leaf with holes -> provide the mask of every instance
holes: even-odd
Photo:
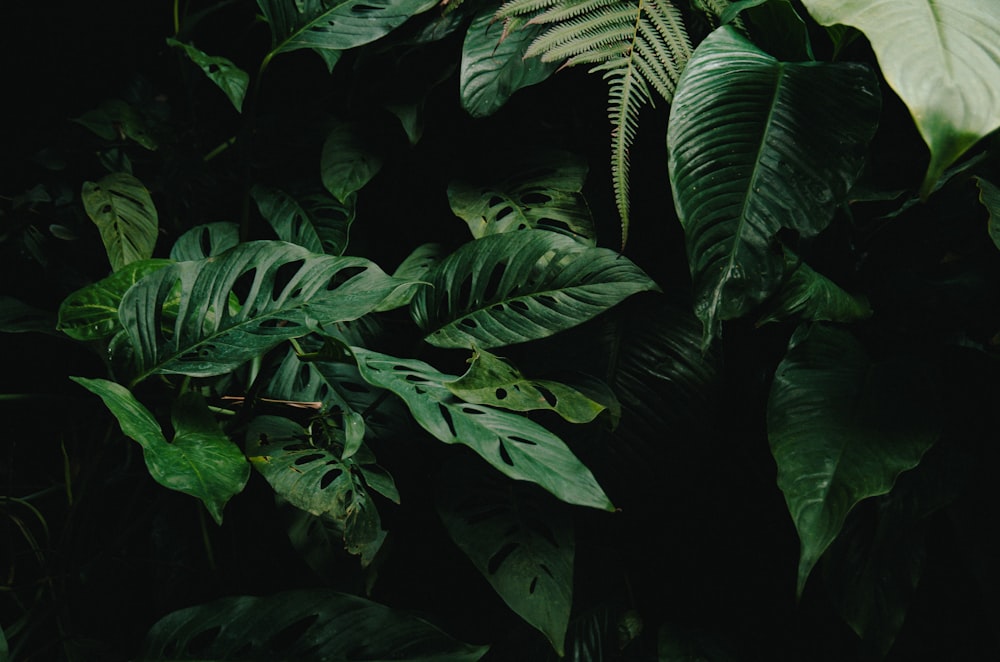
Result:
[[[97,226],[104,244],[113,270],[117,271],[127,264],[152,257],[158,231],[158,215],[149,193],[138,179],[127,173],[112,173],[96,183],[86,182],[83,186],[81,196],[87,214]]]
[[[224,374],[290,338],[301,337],[317,326],[356,319],[371,312],[398,288],[409,286],[408,281],[391,278],[367,259],[314,254],[301,247],[278,241],[258,241],[241,244],[219,256],[195,262],[179,262],[145,277],[124,295],[119,316],[135,355],[136,383],[154,373],[172,373],[203,377]],[[165,325],[165,304],[177,288],[185,294],[170,325]],[[235,295],[240,305],[234,312],[231,298]]]
[[[547,637],[558,654],[563,655],[565,637],[572,604],[574,545],[572,518],[563,505],[539,490],[520,485],[512,486],[496,474],[484,475],[470,468],[454,466],[442,473],[437,492],[437,510],[450,536],[512,610]]]
[[[979,199],[988,212],[989,218],[987,227],[989,235],[995,246],[1000,250],[1000,188],[988,181],[980,177],[975,177],[980,192]]]
[[[588,247],[567,236],[540,230],[526,230],[484,237],[464,245],[436,266],[428,276],[430,286],[419,291],[410,303],[411,314],[425,334],[426,341],[439,347],[492,348],[546,337],[579,324],[614,306],[632,294],[642,291],[660,289],[639,268],[626,258],[609,249]]]
[[[384,537],[377,510],[360,477],[360,458],[342,460],[340,456],[344,443],[342,431],[325,425],[322,420],[313,421],[312,430],[319,430],[318,434],[304,429],[296,422],[283,417],[267,415],[254,418],[248,426],[246,452],[253,466],[261,473],[278,495],[293,505],[314,515],[328,515],[342,528],[345,547],[350,553],[373,558]]]
[[[242,112],[242,106],[249,84],[249,74],[237,66],[229,59],[219,56],[210,56],[192,45],[183,43],[173,38],[167,38],[167,45],[182,49],[187,57],[226,95],[237,111]]]
[[[151,476],[162,486],[200,498],[218,525],[222,525],[223,509],[229,499],[242,491],[249,477],[249,467],[241,450],[222,432],[201,396],[192,392],[181,395],[173,404],[172,419],[175,435],[173,441],[168,443],[159,424],[148,410],[123,386],[106,380],[71,377],[71,379],[100,397],[119,423],[124,434],[142,446],[145,462]]]
[[[418,290],[427,284],[422,281],[434,266],[441,261],[445,255],[445,250],[442,245],[434,243],[427,243],[418,247],[407,257],[393,273],[393,277],[414,281],[414,285],[407,289],[399,291],[380,305],[379,310],[391,310],[409,305]]]
[[[467,372],[456,380],[444,383],[448,390],[464,401],[518,411],[549,410],[554,411],[568,421],[575,423],[585,423],[591,421],[607,407],[567,384],[550,380],[534,380],[524,377],[517,368],[504,360],[484,350],[477,350],[470,361],[471,365]]]
[[[72,293],[64,299],[60,306],[58,314],[58,329],[74,339],[84,341],[103,339],[113,335],[122,329],[119,320],[119,309],[122,298],[129,288],[145,276],[168,266],[174,262],[157,258],[133,262],[105,278]]]
[[[345,203],[340,203],[324,193],[317,193],[295,196],[276,188],[256,186],[250,192],[261,214],[272,227],[280,240],[299,245],[313,252],[341,256],[347,248],[350,226],[354,220],[354,208],[355,196],[348,195]]]
[[[215,222],[197,226],[187,231],[178,238],[171,249],[170,258],[175,261],[194,261],[218,255],[235,246],[239,243],[239,227],[237,223],[229,222]]]
[[[871,305],[864,296],[850,294],[815,270],[786,248],[785,255],[787,278],[775,295],[764,304],[764,312],[757,322],[758,326],[771,322],[795,318],[805,321],[822,321],[851,322],[866,319],[872,315]]]
[[[383,162],[381,144],[383,137],[369,123],[359,122],[338,121],[327,135],[322,148],[320,170],[323,186],[341,203],[353,206],[351,196],[365,186],[380,170]]]
[[[512,174],[485,182],[458,180],[449,185],[448,196],[452,211],[467,223],[474,238],[529,228],[548,229],[572,236],[589,245],[595,245],[595,229],[589,208],[581,192],[588,172],[586,161],[569,152],[551,150],[533,154],[528,158],[511,163],[505,171]]]
[[[788,352],[776,371],[768,402],[767,424],[770,446],[778,468],[777,480],[802,543],[796,592],[800,596],[813,566],[839,533],[849,511],[863,499],[888,493],[901,472],[914,468],[935,441],[941,428],[940,409],[928,375],[921,365],[910,360],[873,360],[848,332],[818,325],[800,326],[791,339]]]
[[[157,622],[148,633],[140,656],[141,660],[294,660],[301,662],[348,660],[355,662],[375,662],[392,659],[401,662],[477,662],[489,648],[465,644],[454,639],[420,618],[359,597],[324,589],[307,589],[280,593],[266,597],[230,597],[173,612]]]
[[[509,412],[458,400],[445,386],[445,382],[454,381],[455,377],[441,373],[421,361],[397,358],[352,346],[361,375],[370,383],[393,392],[403,399],[417,423],[440,441],[450,444],[459,443],[470,447],[502,473],[513,479],[536,483],[567,503],[613,511],[613,506],[591,472],[572,452],[561,439],[528,418]]]
[[[877,79],[867,66],[849,63],[783,63],[763,52],[727,25],[713,32],[696,50],[679,81],[668,125],[669,175],[679,219],[683,225],[695,291],[695,310],[704,323],[706,344],[720,333],[721,321],[741,317],[774,293],[785,278],[784,258],[776,240],[783,227],[809,237],[826,228],[862,167],[865,149],[876,128],[880,104]]]

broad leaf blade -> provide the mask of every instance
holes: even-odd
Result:
[[[210,56],[192,45],[183,43],[173,38],[167,38],[168,45],[182,49],[187,57],[202,70],[209,79],[226,95],[237,111],[242,112],[242,106],[249,84],[249,75],[227,58],[219,56]]]
[[[786,250],[785,255],[787,278],[778,291],[764,306],[764,313],[757,322],[758,326],[771,322],[789,319],[799,319],[805,321],[822,321],[851,322],[866,319],[871,316],[872,310],[868,300],[862,296],[849,294],[832,281],[816,271],[790,251]]]
[[[280,240],[299,245],[313,252],[334,255],[342,255],[347,247],[350,227],[355,217],[354,196],[347,194],[345,203],[340,203],[324,193],[317,193],[295,196],[276,188],[257,186],[251,192],[261,214],[272,227]]]
[[[614,251],[602,248],[589,248],[564,235],[538,230],[525,230],[484,237],[465,245],[436,266],[428,278],[430,286],[419,291],[411,303],[411,314],[431,344],[442,347],[481,347],[487,349],[546,337],[579,324],[614,306],[632,294],[658,288],[637,266]]]
[[[417,423],[440,441],[450,444],[459,443],[470,447],[494,467],[512,479],[536,483],[564,501],[574,504],[609,510],[614,508],[591,472],[558,437],[536,423],[520,415],[458,400],[449,391],[443,383],[454,380],[453,376],[438,372],[424,362],[402,359],[352,347],[361,375],[370,383],[393,392],[403,399]]]
[[[488,647],[470,645],[457,641],[430,624],[416,617],[361,598],[324,589],[312,589],[286,592],[263,598],[246,596],[226,598],[173,612],[156,623],[148,633],[141,656],[143,660],[199,660],[216,659],[324,661],[378,662],[391,659],[401,662],[474,662],[484,655]],[[288,641],[288,632],[300,632],[292,641]]]
[[[805,7],[819,23],[825,25],[839,24],[852,26],[864,33],[870,42],[886,80],[908,107],[919,131],[930,149],[931,159],[922,187],[922,195],[927,196],[943,171],[980,139],[1000,127],[1000,106],[997,102],[996,90],[1000,89],[1000,13],[994,0],[804,0]]]
[[[178,238],[171,249],[170,259],[176,261],[194,261],[218,255],[235,246],[239,243],[239,224],[230,222],[215,222],[197,226],[188,230]]]
[[[202,500],[215,521],[221,525],[223,508],[230,498],[242,491],[249,477],[249,466],[241,450],[228,439],[218,426],[202,398],[195,393],[187,393],[178,398],[173,408],[174,441],[168,443],[159,424],[148,410],[126,389],[120,385],[106,380],[70,377],[76,382],[100,397],[118,421],[124,434],[142,446],[145,461],[151,477],[165,487],[191,495]]]
[[[380,136],[376,136],[368,124],[361,122],[338,121],[330,131],[325,139],[322,151],[320,168],[323,185],[337,200],[346,205],[350,203],[350,197],[366,185],[380,170],[383,162],[379,146]]]
[[[860,171],[865,148],[874,132],[881,100],[874,74],[861,64],[779,63],[727,26],[714,31],[696,50],[679,82],[668,127],[669,171],[678,215],[684,227],[695,290],[697,313],[705,325],[706,341],[717,335],[722,320],[739,318],[776,291],[784,276],[784,259],[775,242],[782,227],[810,237],[825,228]]]
[[[86,182],[83,186],[81,197],[87,214],[98,227],[113,270],[117,271],[130,262],[151,258],[156,243],[158,228],[158,215],[149,193],[139,180],[127,173],[112,173],[96,183]]]
[[[837,536],[849,511],[862,499],[888,493],[900,473],[916,466],[937,438],[940,426],[938,408],[927,374],[911,361],[872,361],[858,341],[845,331],[815,325],[802,327],[793,335],[789,350],[777,370],[768,403],[768,438],[778,469],[778,486],[783,492],[802,544],[796,591],[800,596],[813,566]]]
[[[511,609],[546,636],[558,654],[562,656],[572,603],[573,569],[575,542],[571,518],[563,506],[544,493],[518,486],[514,489],[499,475],[485,476],[455,463],[442,478],[437,495],[437,510],[450,536]]]

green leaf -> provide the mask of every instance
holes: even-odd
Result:
[[[87,214],[98,227],[112,267],[115,272],[130,262],[151,258],[155,245],[158,231],[158,216],[150,194],[138,179],[126,173],[112,173],[96,183],[88,182],[84,183],[81,196]]]
[[[174,403],[172,418],[175,435],[172,443],[168,443],[159,424],[148,410],[123,386],[106,380],[71,377],[71,379],[100,397],[119,423],[124,434],[141,445],[146,465],[152,478],[165,487],[188,494],[202,500],[215,521],[221,526],[224,506],[230,498],[242,491],[248,479],[250,467],[239,447],[232,443],[221,430],[200,395],[190,392],[181,395]]]
[[[572,605],[573,569],[575,542],[571,517],[564,507],[543,492],[516,485],[512,488],[508,481],[495,474],[487,476],[454,463],[442,475],[437,494],[437,509],[449,535],[511,609],[546,636],[560,657],[564,652],[564,643]]]
[[[154,373],[170,373],[210,377],[228,372],[288,339],[303,336],[314,328],[358,318],[371,312],[397,289],[410,283],[389,277],[370,261],[360,258],[317,255],[295,245],[276,241],[258,241],[241,244],[221,255],[196,262],[179,262],[147,276],[125,294],[118,314],[135,354],[137,373],[135,383]],[[185,292],[175,318],[169,319],[165,310],[173,291]],[[238,299],[239,307],[234,311],[233,298]]]
[[[807,10],[822,25],[849,25],[863,32],[871,44],[885,79],[907,106],[922,137],[930,149],[931,157],[921,190],[925,198],[946,168],[983,137],[1000,127],[1000,108],[994,92],[1000,88],[1000,15],[994,0],[803,0]]]
[[[445,382],[454,381],[455,377],[437,371],[427,364],[416,360],[401,359],[352,346],[361,374],[370,383],[391,391],[403,399],[417,423],[437,439],[448,444],[459,443],[470,447],[502,473],[515,480],[534,482],[565,502],[613,511],[612,505],[590,471],[558,437],[526,417],[480,405],[460,401],[448,391]]]
[[[251,194],[261,213],[274,230],[280,240],[299,245],[313,252],[334,255],[342,255],[347,247],[350,227],[355,217],[355,196],[348,194],[343,204],[324,193],[313,193],[296,197],[277,188],[254,186]]]
[[[297,507],[317,516],[328,515],[342,531],[345,547],[350,553],[361,555],[366,565],[374,556],[384,539],[379,514],[361,479],[360,466],[364,459],[342,459],[342,451],[345,444],[343,431],[332,427],[321,419],[313,421],[310,432],[288,418],[268,415],[254,418],[249,424],[246,439],[247,455],[255,468],[261,473],[278,495]]]
[[[504,23],[496,20],[495,15],[497,4],[482,8],[473,19],[465,35],[460,68],[460,98],[463,108],[474,117],[483,117],[491,115],[504,105],[515,91],[542,82],[552,74],[559,65],[555,62],[544,62],[539,58],[524,58],[525,52],[532,41],[548,28],[540,25],[528,25],[505,34]]]
[[[141,655],[142,660],[207,660],[211,659],[272,660],[295,660],[299,662],[322,662],[336,660],[350,660],[354,662],[378,662],[391,659],[400,662],[475,662],[487,652],[487,646],[474,646],[457,641],[425,621],[405,612],[397,611],[362,598],[325,589],[309,589],[281,593],[267,597],[230,597],[173,612],[156,623],[148,633]],[[291,632],[299,633],[289,642]]]
[[[208,55],[192,45],[183,43],[173,38],[167,38],[166,42],[169,46],[181,48],[189,59],[202,70],[209,79],[226,95],[237,111],[242,112],[243,103],[249,84],[249,75],[225,57]]]
[[[419,291],[411,303],[411,315],[425,333],[427,342],[439,347],[492,348],[546,337],[579,324],[614,306],[632,294],[659,288],[641,270],[626,258],[609,249],[588,247],[567,236],[540,230],[524,230],[490,236],[468,243],[437,265],[427,279],[431,286]]]
[[[785,248],[785,267],[787,279],[774,296],[764,304],[764,314],[757,321],[758,326],[771,322],[797,318],[804,321],[820,321],[851,322],[866,319],[873,313],[866,297],[849,294],[823,275],[815,271],[792,252]]]
[[[988,181],[980,177],[976,177],[975,179],[980,192],[979,196],[979,200],[987,210],[989,214],[988,227],[987,225],[989,235],[995,246],[1000,250],[1000,188]]]
[[[74,121],[90,130],[100,137],[108,141],[118,141],[128,138],[150,151],[155,151],[158,147],[156,140],[150,134],[149,127],[141,114],[135,107],[120,99],[110,99],[103,102],[99,108],[88,111]]]
[[[596,245],[594,224],[589,208],[581,192],[588,173],[586,162],[578,156],[569,152],[550,150],[534,153],[528,158],[511,163],[508,172],[513,174],[485,183],[461,181],[452,182],[448,188],[448,198],[453,212],[467,223],[474,238],[529,228],[549,229],[574,237],[591,246]]]
[[[122,329],[119,319],[119,310],[122,299],[129,288],[145,276],[173,264],[172,260],[148,259],[130,263],[118,271],[107,277],[72,293],[63,300],[58,311],[58,329],[72,338],[83,341],[103,339],[113,335]]]
[[[219,255],[239,243],[239,224],[231,222],[215,222],[197,226],[188,230],[177,239],[170,252],[170,259],[176,261],[193,261]]]
[[[784,259],[775,238],[783,227],[811,237],[826,227],[862,167],[864,151],[875,130],[880,104],[877,81],[870,68],[857,64],[783,63],[764,53],[728,26],[715,30],[696,50],[679,82],[668,126],[669,173],[677,211],[685,232],[695,292],[695,310],[705,326],[705,344],[718,335],[722,320],[740,318],[775,292],[785,278]]]
[[[427,10],[436,5],[436,0],[298,0],[291,2],[284,0],[258,0],[258,5],[271,28],[272,44],[267,60],[278,54],[308,48],[320,54],[330,69],[337,59],[331,53],[360,46],[378,39],[404,23],[409,17]]]
[[[9,662],[9,648],[8,644],[7,639],[2,626],[0,626],[0,662]]]
[[[343,204],[352,206],[350,197],[362,188],[378,173],[382,166],[382,158],[379,154],[379,145],[380,137],[374,135],[370,125],[360,122],[338,121],[328,134],[323,146],[321,158],[321,176],[324,187],[339,201]]]
[[[889,492],[899,474],[916,466],[937,438],[940,426],[938,406],[928,377],[919,364],[909,360],[873,360],[849,333],[819,325],[801,327],[793,336],[787,353],[777,370],[769,398],[767,420],[769,443],[778,468],[778,486],[782,491],[802,543],[796,594],[801,594],[812,568],[840,531],[847,514],[861,500]]]
[[[553,410],[569,422],[586,424],[607,408],[569,385],[550,380],[532,380],[525,377],[512,365],[482,349],[475,351],[470,361],[471,365],[466,373],[457,379],[443,384],[457,397],[467,402],[488,405],[515,411]]]
[[[56,330],[56,318],[51,312],[38,309],[12,297],[0,295],[0,333],[22,333],[27,332],[52,333]]]
[[[806,60],[815,60],[806,24],[789,0],[769,0],[763,3],[758,3],[746,10],[746,16],[752,28],[751,33],[755,36],[755,41],[772,55],[781,60],[789,61]]]

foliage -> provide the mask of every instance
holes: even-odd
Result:
[[[169,8],[76,8],[47,30],[48,43],[102,43],[102,49],[64,47],[23,69],[50,87],[37,115],[5,126],[11,168],[0,201],[0,344],[6,364],[0,398],[7,420],[0,513],[7,556],[0,602],[0,658],[9,659],[667,660],[997,658],[995,548],[986,532],[998,506],[994,488],[1000,330],[1000,202],[994,90],[1000,89],[1000,22],[985,0],[699,0],[470,0],[439,3],[423,0],[175,0]],[[78,53],[90,63],[69,90],[55,78]],[[46,21],[39,9],[4,7],[6,24]]]

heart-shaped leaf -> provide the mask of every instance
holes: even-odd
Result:
[[[777,370],[769,397],[767,425],[771,450],[778,467],[778,485],[783,493],[801,542],[797,589],[800,596],[812,568],[839,532],[848,513],[862,499],[888,493],[900,473],[916,466],[938,436],[940,425],[939,408],[928,377],[919,364],[909,360],[873,360],[848,332],[819,325],[801,326],[793,336],[786,355]]]
[[[275,241],[260,241],[241,244],[222,255],[195,262],[176,263],[142,279],[125,294],[120,309],[120,320],[135,354],[138,381],[154,373],[173,373],[200,376],[222,375],[288,339],[303,336],[315,327],[358,318],[371,312],[398,288],[408,286],[409,282],[391,278],[370,261],[360,258],[318,255],[291,244]],[[174,319],[166,319],[165,308],[171,293],[178,290],[184,293]],[[240,306],[232,305],[234,296]]]
[[[614,306],[632,294],[659,288],[641,270],[626,258],[609,249],[588,247],[567,236],[540,230],[523,230],[484,237],[463,246],[439,264],[427,277],[430,286],[419,291],[411,302],[411,314],[426,336],[427,342],[440,347],[492,348],[546,337],[579,324]]]
[[[172,38],[167,38],[167,45],[182,49],[187,57],[202,70],[209,79],[226,95],[237,111],[242,112],[243,101],[249,85],[249,75],[230,60],[224,57],[208,55],[190,44],[186,44]]]
[[[863,32],[870,42],[886,80],[908,107],[919,131],[931,152],[931,159],[922,187],[922,195],[928,195],[944,170],[980,139],[1000,127],[1000,110],[995,91],[1000,88],[1000,14],[993,0],[804,0],[804,4],[812,16],[822,25],[849,25]]]
[[[223,508],[229,499],[242,491],[249,477],[249,466],[241,450],[222,432],[201,396],[192,392],[181,395],[174,403],[172,418],[175,435],[173,441],[168,443],[159,424],[148,410],[123,386],[106,380],[70,377],[76,382],[100,397],[119,423],[124,434],[141,445],[148,472],[160,485],[200,498],[217,524],[222,524]]]
[[[342,255],[347,247],[350,227],[354,219],[354,196],[348,195],[344,205],[323,193],[316,193],[295,197],[277,188],[255,186],[251,193],[262,215],[272,227],[280,240],[299,245],[313,252],[334,255]]]
[[[176,241],[171,249],[170,258],[175,261],[194,261],[218,255],[235,246],[239,243],[239,227],[237,223],[227,222],[215,222],[197,226],[183,233]]]
[[[547,637],[558,654],[562,656],[572,603],[574,549],[575,543],[571,517],[561,505],[543,492],[512,485],[498,475],[486,476],[456,463],[443,473],[437,492],[437,510],[450,536],[512,610]]]
[[[706,37],[686,66],[673,101],[668,128],[669,172],[678,215],[684,228],[695,291],[695,308],[705,327],[706,343],[718,334],[721,320],[739,318],[774,293],[784,278],[784,259],[775,239],[782,227],[810,237],[826,227],[861,169],[865,149],[875,130],[880,104],[877,81],[871,69],[857,64],[783,63],[760,50],[727,25]]]
[[[148,191],[139,180],[128,173],[111,173],[98,183],[86,182],[83,186],[81,197],[87,214],[97,226],[104,244],[113,270],[117,271],[130,262],[151,258],[156,242],[158,229],[157,212]]]
[[[566,502],[600,509],[613,510],[612,505],[590,471],[557,436],[527,418],[516,414],[458,400],[444,385],[456,377],[438,372],[426,363],[414,360],[397,358],[352,346],[361,374],[370,383],[393,392],[403,399],[417,423],[443,443],[468,445],[493,466],[512,479],[529,481],[539,485]]]
[[[475,662],[486,653],[488,646],[474,646],[457,641],[425,621],[405,612],[397,611],[365,599],[324,589],[310,589],[280,593],[267,597],[231,597],[173,612],[156,623],[148,633],[140,658],[148,661],[187,660],[296,660],[300,662],[325,662],[335,660],[358,662],[378,662],[391,659],[400,662]],[[297,635],[289,641],[291,632]]]

